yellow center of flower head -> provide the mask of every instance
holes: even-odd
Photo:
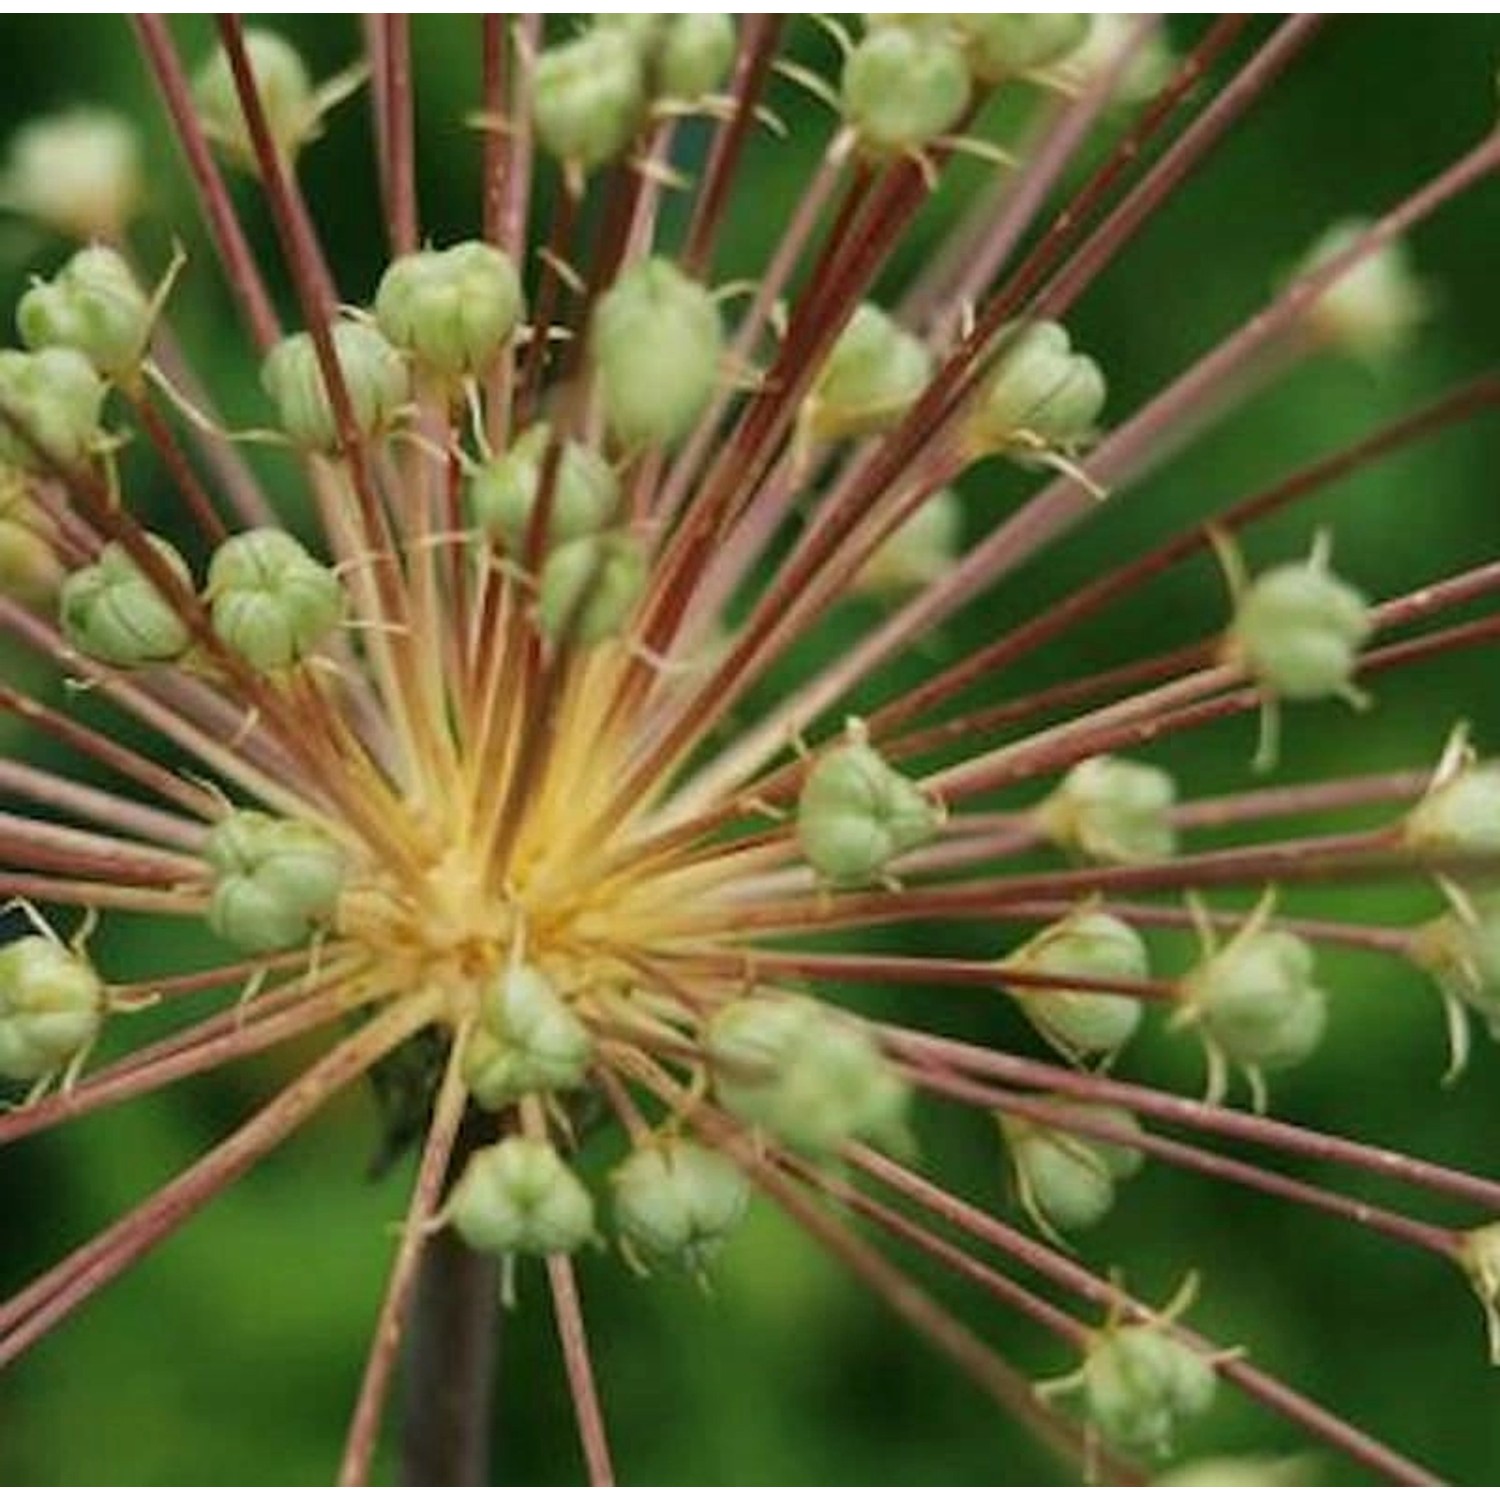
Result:
[[[368,1478],[403,1329],[486,1338],[493,1305],[478,1257],[494,1257],[505,1297],[551,1296],[591,1480],[613,1477],[578,1288],[602,1248],[636,1272],[716,1276],[755,1199],[797,1222],[1009,1413],[1090,1478],[1142,1482],[1232,1384],[1389,1481],[1433,1476],[1255,1366],[1125,1292],[1087,1238],[1107,1217],[1151,1259],[1212,1217],[1135,1183],[1177,1167],[1364,1226],[1465,1272],[1500,1353],[1500,1190],[1480,1172],[1364,1144],[1366,1079],[1335,1135],[1273,1119],[1269,1091],[1441,992],[1457,1072],[1474,1022],[1500,1036],[1500,768],[1457,730],[1435,771],[1344,766],[1350,711],[1399,701],[1400,669],[1494,634],[1494,563],[1434,577],[1408,492],[1385,504],[1385,599],[1356,525],[1366,465],[1497,404],[1493,374],[1285,469],[1256,430],[1246,497],[1193,478],[1200,514],[1158,507],[1148,471],[1299,361],[1399,355],[1432,311],[1397,237],[1500,166],[1495,133],[1369,223],[1344,225],[1178,378],[1151,392],[1157,333],[1212,325],[1190,275],[1162,276],[1138,371],[1093,308],[1117,256],[1314,34],[1316,18],[1208,24],[1180,64],[1159,17],[874,15],[801,37],[775,16],[667,15],[478,18],[471,92],[432,86],[411,17],[367,17],[367,57],[323,80],[287,38],[219,17],[217,47],[189,69],[164,18],[137,17],[138,41],[205,214],[156,265],[133,123],[83,112],[21,131],[0,176],[3,205],[76,242],[34,270],[0,361],[0,710],[58,742],[65,764],[6,740],[0,768],[0,1143],[280,1048],[299,1072],[220,1144],[60,1267],[0,1302],[2,1366],[355,1083],[371,1085],[385,1164],[414,1155],[411,1191],[341,1473]],[[320,244],[319,140],[343,131],[339,100],[369,85],[380,197],[368,213],[349,180],[325,187],[365,233],[357,274]],[[1075,1370],[1042,1383],[953,1312],[913,1251],[1034,1321]],[[444,1347],[412,1364],[415,1429],[489,1409],[478,1361]],[[417,168],[446,107],[479,131],[483,182],[466,217]],[[1255,528],[1359,470],[1338,530],[1281,546]],[[240,377],[227,333],[182,308],[216,255],[248,334]],[[1216,749],[1181,733],[1260,712],[1260,772],[1303,756],[1320,780],[1252,782],[1247,733]],[[1339,897],[1369,875],[1409,880],[1410,927],[1379,926]],[[1347,1006],[1329,945],[1388,966],[1382,991]],[[1205,1089],[1179,1098],[1148,1072],[1168,1047],[1201,1052]],[[743,220],[765,229],[767,255],[742,282],[728,240]],[[967,1131],[989,1154],[959,1192],[938,1179]],[[1229,597],[1163,574],[1217,550]],[[756,1264],[806,1338],[779,1249]],[[1373,1174],[1454,1204],[1397,1212]],[[971,210],[946,215],[984,167],[996,175]],[[1053,548],[1076,593],[1044,595]],[[1417,504],[1453,490],[1459,449]],[[761,128],[791,133],[767,172]],[[805,167],[803,196],[781,203],[772,189]],[[1095,524],[1093,553],[1060,555]]]

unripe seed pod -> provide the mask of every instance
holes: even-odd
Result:
[[[347,855],[330,837],[308,824],[250,810],[231,813],[213,828],[203,852],[218,877],[210,897],[207,919],[212,930],[234,944],[252,952],[280,950],[306,941],[315,929],[332,919],[348,873]]]
[[[1500,854],[1500,761],[1477,761],[1462,728],[1453,736],[1431,787],[1404,818],[1402,826],[1403,842],[1417,853],[1440,856]]]
[[[472,1248],[483,1253],[547,1255],[574,1253],[594,1236],[594,1207],[587,1189],[549,1143],[513,1136],[473,1153],[453,1189],[446,1208],[456,1232]]]
[[[549,424],[539,423],[520,434],[508,451],[483,464],[470,481],[469,496],[475,520],[503,541],[512,555],[522,555],[534,507],[541,489],[550,434]],[[582,443],[569,439],[562,443],[553,484],[544,552],[599,533],[612,523],[619,504],[619,484],[614,472],[604,458]]]
[[[1330,572],[1318,551],[1310,559],[1273,568],[1253,580],[1239,601],[1227,639],[1227,653],[1276,696],[1305,701],[1350,691],[1360,649],[1374,630],[1369,606],[1359,593]]]
[[[729,14],[713,12],[688,12],[668,16],[656,51],[653,81],[658,94],[672,101],[694,103],[711,94],[723,84],[734,58],[736,43],[735,24]]]
[[[670,1140],[636,1148],[612,1177],[615,1224],[628,1249],[649,1261],[675,1263],[694,1273],[701,1273],[722,1249],[725,1242],[743,1218],[750,1201],[749,1184],[734,1163],[721,1154],[688,1140]]]
[[[1165,1453],[1172,1448],[1180,1424],[1204,1414],[1212,1404],[1218,1379],[1210,1361],[1162,1328],[1147,1324],[1133,1324],[1106,1331],[1094,1342],[1083,1367],[1085,1405],[1090,1419],[1107,1440],[1127,1447]]]
[[[52,463],[74,469],[88,461],[100,438],[100,417],[107,387],[86,357],[72,349],[48,348],[33,352],[0,350],[0,412],[14,418],[14,423],[0,418],[0,460],[33,473],[47,471]]]
[[[1483,1309],[1487,1326],[1491,1363],[1500,1367],[1500,1221],[1470,1231],[1462,1236],[1457,1258],[1469,1277]]]
[[[626,532],[579,538],[556,548],[547,559],[541,574],[537,610],[539,629],[550,642],[591,646],[622,633],[643,591],[647,576],[647,562],[642,542]]]
[[[954,126],[963,115],[970,99],[970,75],[958,42],[939,32],[890,26],[865,35],[850,51],[843,66],[841,94],[845,118],[863,150],[875,156],[890,156],[923,149]]]
[[[1317,339],[1340,352],[1369,361],[1380,361],[1402,351],[1430,310],[1431,300],[1413,269],[1407,244],[1391,239],[1362,258],[1335,279],[1306,312],[1307,325]],[[1298,271],[1304,275],[1323,266],[1350,247],[1371,226],[1367,220],[1346,220],[1330,228],[1311,248]]]
[[[821,755],[804,782],[795,819],[799,848],[820,879],[836,886],[860,886],[879,879],[891,860],[928,842],[941,826],[942,810],[915,782],[893,769],[865,740],[862,726],[852,720],[845,743]]]
[[[1169,858],[1177,844],[1171,817],[1177,794],[1173,778],[1155,767],[1118,757],[1096,755],[1070,769],[1057,790],[1035,810],[1040,830],[1057,845],[1102,863],[1149,863]]]
[[[295,47],[282,35],[265,29],[248,29],[242,38],[272,142],[284,160],[292,163],[300,149],[318,134],[319,104],[307,67]],[[218,143],[232,162],[252,172],[258,171],[256,155],[227,52],[220,45],[198,71],[193,83],[193,99],[206,134]]]
[[[182,617],[121,544],[112,542],[104,546],[95,562],[72,573],[63,584],[58,605],[63,635],[83,654],[118,668],[136,668],[171,662],[184,655],[191,643],[191,632]],[[148,536],[147,540],[169,570],[191,592],[192,582],[188,566],[173,546],[160,537]]]
[[[1082,83],[1091,83],[1106,71],[1111,71],[1127,47],[1132,53],[1116,80],[1108,102],[1111,106],[1124,107],[1146,103],[1168,83],[1179,62],[1161,27],[1142,38],[1140,31],[1140,17],[1121,13],[1095,13],[1082,43],[1066,59],[1067,71]]]
[[[907,1086],[864,1026],[802,995],[774,998],[754,997],[726,1005],[711,1018],[703,1041],[714,1069],[716,1095],[725,1107],[745,1121],[763,1128],[793,1150],[813,1156],[829,1156],[856,1137],[903,1148],[906,1141]]]
[[[538,140],[544,149],[568,166],[589,172],[623,155],[645,122],[648,101],[645,71],[635,40],[617,28],[595,29],[544,51],[537,59],[533,79],[533,116]]]
[[[104,1017],[104,989],[98,976],[85,957],[44,935],[32,934],[0,945],[0,1078],[23,1082],[37,1082],[65,1068],[83,1053],[96,1038]]]
[[[398,257],[383,274],[373,306],[379,329],[391,343],[411,354],[418,364],[438,375],[449,379],[486,370],[513,336],[524,307],[519,277],[509,257],[492,245],[470,240],[443,250],[426,249]]]
[[[1038,14],[961,14],[953,18],[967,45],[967,57],[975,78],[991,84],[1057,63],[1085,43],[1093,17],[1085,14],[1042,13]]]
[[[259,671],[282,671],[307,659],[339,624],[346,610],[346,594],[334,571],[313,559],[293,536],[276,528],[256,528],[225,540],[215,552],[209,567],[206,593],[215,631],[223,642]]]
[[[129,120],[104,109],[80,108],[34,121],[18,130],[11,143],[0,183],[0,203],[65,236],[84,241],[118,239],[138,210],[144,196],[139,133]]]
[[[857,575],[852,586],[856,591],[880,598],[897,598],[914,592],[944,576],[956,562],[962,538],[963,516],[961,501],[955,491],[946,489],[934,493],[900,526],[876,548]]]
[[[464,1080],[472,1096],[485,1109],[499,1109],[532,1092],[573,1089],[583,1082],[594,1049],[588,1028],[543,972],[526,964],[506,969],[487,985],[479,1025],[471,1034],[462,1061]]]
[[[664,258],[655,257],[630,265],[599,300],[590,332],[590,347],[603,408],[611,434],[628,449],[675,442],[686,434],[710,400],[717,380],[723,347],[723,333],[717,305],[708,290]]]
[[[268,353],[261,371],[262,385],[277,407],[280,425],[296,445],[330,454],[340,448],[340,435],[311,334],[301,333],[286,337]],[[376,328],[356,320],[336,323],[331,331],[335,357],[347,388],[356,431],[366,438],[388,427],[409,398],[409,373],[401,355]]]
[[[54,532],[48,517],[32,498],[32,477],[14,466],[0,464],[0,596],[32,606],[46,605],[54,599],[65,574],[54,543]]]
[[[115,251],[103,246],[93,246],[77,251],[50,282],[36,281],[22,297],[17,308],[17,325],[24,342],[32,349],[53,347],[73,349],[84,356],[100,373],[113,378],[125,377],[139,368],[150,334],[150,304],[124,259]]]
[[[818,439],[833,440],[879,432],[897,423],[917,400],[932,376],[932,359],[925,345],[872,302],[861,303],[841,332],[804,406],[805,419],[809,432]]]
[[[1089,438],[1104,407],[1107,391],[1104,375],[1092,358],[1074,351],[1067,330],[1056,322],[1034,321],[1006,327],[1000,334],[1000,352],[983,385],[971,417],[971,437],[978,451],[1016,454],[1038,446],[1060,450],[1075,448]]]
[[[1432,974],[1444,992],[1475,1012],[1500,1041],[1500,899],[1493,893],[1482,893],[1471,901],[1472,912],[1441,917],[1415,931],[1409,951],[1413,960]]]
[[[1150,978],[1150,962],[1145,944],[1135,929],[1107,912],[1085,905],[1039,932],[1002,960],[1005,966],[1042,975],[1052,974],[1110,982],[1142,983]],[[1072,1058],[1108,1057],[1118,1052],[1133,1035],[1143,1015],[1142,1001],[1134,995],[1026,984],[1011,991],[1031,1023],[1055,1048]]]
[[[1069,1128],[1001,1114],[1000,1125],[1015,1174],[1019,1196],[1028,1211],[1045,1229],[1063,1231],[1089,1228],[1103,1219],[1114,1205],[1117,1183],[1135,1175],[1144,1161],[1138,1148],[1101,1140]],[[1139,1131],[1138,1123],[1128,1111],[1104,1105],[1077,1105],[1068,1100],[1057,1100],[1084,1124],[1091,1120],[1111,1129],[1127,1132]]]

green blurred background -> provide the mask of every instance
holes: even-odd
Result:
[[[373,1187],[361,1179],[375,1129],[369,1100],[353,1095],[0,1379],[0,1482],[324,1482],[332,1472],[404,1197],[406,1170]],[[599,1371],[622,1475],[632,1482],[1012,1483],[1060,1477],[984,1400],[769,1211],[761,1211],[728,1251],[709,1297],[666,1276],[642,1282],[604,1255],[583,1268]],[[1236,324],[1332,220],[1385,207],[1492,127],[1499,24],[1492,17],[1332,21],[1288,77],[1087,296],[1072,320],[1076,339],[1104,361],[1117,417]],[[1120,1268],[1141,1295],[1164,1299],[1189,1266],[1205,1273],[1199,1323],[1393,1443],[1467,1483],[1500,1480],[1500,1374],[1485,1366],[1479,1311],[1453,1269],[1324,1220],[1154,1166],[1130,1187],[1113,1219],[1079,1243],[1094,1265]],[[1322,358],[1255,401],[944,635],[886,684],[1028,612],[1104,564],[1481,368],[1500,348],[1500,305],[1493,296],[1500,199],[1492,182],[1415,234],[1413,248],[1437,312],[1410,355],[1377,371]],[[1483,1042],[1466,1078],[1441,1090],[1444,1044],[1437,999],[1421,977],[1385,963],[1331,956],[1334,1022],[1320,1057],[1274,1091],[1278,1113],[1490,1173],[1500,1167],[1499,1057]],[[11,1289],[188,1162],[269,1092],[295,1061],[284,1054],[0,1153],[0,1276]],[[1377,596],[1495,555],[1500,525],[1494,425],[1471,424],[1344,483],[1250,537],[1253,563],[1300,553],[1317,521],[1337,524],[1339,567]],[[168,225],[201,252],[203,237],[123,20],[0,21],[7,72],[0,136],[39,111],[96,99],[134,112],[149,134],[153,200],[147,251],[164,258]],[[1379,683],[1379,712],[1357,719],[1338,706],[1293,712],[1287,726],[1286,777],[1430,763],[1454,717],[1469,716],[1482,746],[1500,745],[1495,656],[1485,650]],[[548,1483],[582,1477],[543,1287],[530,1276],[504,1334],[497,1425],[501,1479]],[[439,241],[474,229],[476,146],[460,119],[475,100],[476,23],[440,17],[416,22],[425,220]],[[1222,619],[1222,584],[1207,560],[1176,572],[1148,597],[985,689],[992,698],[1184,639]],[[348,297],[367,298],[384,258],[365,113],[349,105],[306,159],[306,183]],[[817,146],[818,115],[787,94],[793,141],[759,143],[744,171],[718,274],[753,275]],[[228,304],[200,252],[179,296],[183,328],[235,420],[262,420],[251,363],[226,334]],[[933,1112],[921,1125],[932,1169],[988,1204],[1006,1203],[989,1122]],[[1033,1046],[997,999],[849,993],[849,1002],[1017,1047]],[[1161,750],[1189,796],[1245,785],[1254,730],[1240,722]],[[1230,1394],[1184,1451],[1300,1452],[1298,1436]],[[210,950],[178,933],[112,920],[96,947],[107,973],[160,972],[165,943],[184,965]],[[938,1277],[968,1320],[1038,1376],[1062,1369],[1060,1350]],[[1437,909],[1430,891],[1299,894],[1292,906],[1332,915],[1407,920]],[[1125,1073],[1196,1089],[1200,1064],[1187,1040],[1155,1037],[1131,1050]],[[345,63],[359,44],[353,19],[280,18],[323,72]],[[882,290],[899,286],[980,175],[969,165],[900,256]],[[10,223],[0,244],[5,296],[61,253]],[[891,942],[989,957],[1018,932],[898,933]],[[974,530],[1020,490],[1014,476],[985,469],[966,489]],[[805,649],[802,662],[821,658],[872,615],[850,604]],[[207,51],[207,23],[181,23],[188,57]],[[144,481],[133,492],[162,525],[164,497]],[[1175,18],[1179,43],[1199,34],[1200,19]],[[240,197],[270,253],[252,191]],[[1182,963],[1185,949],[1161,943],[1163,967]],[[811,59],[828,55],[810,32],[798,42]],[[1330,1460],[1320,1479],[1359,1478]]]

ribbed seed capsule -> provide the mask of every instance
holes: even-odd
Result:
[[[843,67],[841,95],[845,118],[862,150],[876,156],[892,156],[923,149],[939,138],[961,120],[970,98],[970,75],[961,46],[943,32],[885,26],[864,36],[849,53]]]
[[[914,592],[943,576],[956,562],[962,540],[963,508],[957,492],[945,488],[932,495],[900,526],[875,549],[857,574],[852,586],[855,591],[881,598],[897,598]]]
[[[497,248],[479,241],[467,241],[442,250],[427,249],[399,257],[384,273],[376,294],[374,310],[378,328],[392,344],[412,355],[419,365],[437,375],[449,379],[486,370],[511,339],[523,311],[520,281],[511,259]]]
[[[105,996],[101,981],[86,958],[47,935],[32,934],[0,945],[0,1078],[27,1083],[38,1082],[62,1070],[81,1056],[95,1040],[103,1021]]]
[[[91,246],[75,253],[50,282],[36,281],[20,299],[15,320],[23,340],[31,349],[68,348],[80,353],[103,375],[117,379],[131,375],[140,366],[150,334],[150,305],[124,258],[105,246]]]
[[[813,438],[834,440],[878,432],[898,422],[916,401],[932,376],[932,358],[922,340],[904,329],[875,304],[866,302],[859,305],[839,336],[805,404],[803,421]]]
[[[1092,18],[1084,14],[1043,13],[1037,14],[957,14],[953,19],[966,44],[966,55],[975,78],[991,84],[1057,63],[1081,46],[1088,36]]]
[[[1110,755],[1087,758],[1069,771],[1056,790],[1034,812],[1041,832],[1061,848],[1107,863],[1149,863],[1169,858],[1177,846],[1172,817],[1176,796],[1175,783],[1167,773],[1146,764]]]
[[[589,172],[623,155],[645,122],[648,101],[645,71],[635,41],[616,28],[595,28],[576,38],[544,50],[537,59],[533,79],[533,118],[538,139],[545,150],[574,170]]]
[[[1412,335],[1430,311],[1432,300],[1413,270],[1409,247],[1399,239],[1385,242],[1339,275],[1306,311],[1306,325],[1320,342],[1352,357],[1378,362],[1397,354],[1411,342]],[[1311,248],[1298,270],[1304,275],[1322,267],[1352,246],[1371,226],[1368,220],[1351,219],[1332,226]]]
[[[311,557],[296,538],[277,528],[257,528],[229,538],[218,547],[209,566],[206,594],[215,631],[223,642],[259,672],[281,671],[305,661],[340,623],[347,605],[345,590],[332,570]]]
[[[905,1148],[909,1089],[865,1027],[802,995],[771,998],[754,997],[730,1003],[714,1014],[703,1040],[714,1071],[715,1091],[723,1106],[747,1122],[761,1127],[793,1150],[817,1157],[832,1154],[857,1137],[899,1149]]]
[[[714,12],[690,12],[667,16],[655,54],[652,80],[655,92],[661,97],[679,103],[695,103],[719,88],[726,78],[735,53],[736,37],[734,22],[728,14]]]
[[[572,1089],[583,1082],[594,1048],[587,1028],[544,972],[526,964],[506,968],[485,988],[478,1026],[470,1035],[462,1061],[463,1077],[471,1095],[485,1109],[499,1109],[532,1092]]]
[[[242,38],[272,142],[286,162],[294,161],[299,149],[318,134],[319,102],[306,66],[296,48],[280,34],[265,29],[247,29]],[[259,167],[227,52],[221,45],[202,66],[193,80],[193,98],[205,133],[221,147],[229,160],[253,173]]]
[[[283,431],[299,446],[322,452],[336,452],[341,445],[338,427],[311,334],[301,333],[286,337],[268,353],[261,370],[262,385],[275,404]],[[401,355],[376,328],[358,320],[338,323],[331,330],[334,354],[349,395],[355,428],[361,436],[370,436],[388,427],[408,400],[410,385],[407,367]]]
[[[1089,1136],[1086,1131],[1000,1114],[1000,1129],[1010,1157],[1020,1202],[1043,1229],[1055,1232],[1090,1228],[1104,1218],[1115,1203],[1116,1185],[1137,1173],[1145,1159],[1137,1148]],[[1138,1133],[1139,1125],[1128,1111],[1104,1105],[1078,1105],[1067,1099],[1048,1101],[1063,1106],[1085,1126],[1090,1122],[1124,1133]]]
[[[1103,1332],[1094,1343],[1083,1366],[1083,1392],[1089,1419],[1108,1440],[1126,1447],[1165,1453],[1172,1448],[1180,1425],[1204,1414],[1212,1404],[1218,1379],[1210,1361],[1159,1326],[1135,1323]]]
[[[48,517],[32,498],[33,477],[13,466],[0,463],[0,596],[32,606],[48,604],[56,595],[65,573],[54,544],[54,532]]]
[[[59,600],[60,621],[65,638],[82,654],[119,668],[139,668],[176,661],[188,650],[192,635],[181,616],[120,542],[106,544],[95,562],[72,573],[63,584]],[[189,568],[175,548],[158,536],[146,538],[165,566],[190,593],[193,586]]]
[[[1414,852],[1433,856],[1500,855],[1500,761],[1478,761],[1462,726],[1452,736],[1430,787],[1402,821],[1402,841]]]
[[[1000,352],[983,384],[970,421],[971,438],[977,451],[1024,456],[1028,450],[1070,451],[1089,439],[1104,406],[1108,389],[1101,369],[1090,357],[1074,351],[1068,331],[1057,322],[1037,321],[1006,327],[999,335]]]
[[[717,383],[724,335],[717,306],[710,292],[666,259],[655,257],[630,265],[600,299],[591,328],[590,345],[602,405],[611,434],[627,449],[675,442],[685,435],[704,409]]]
[[[538,593],[537,616],[540,632],[554,644],[563,642],[588,647],[622,634],[645,587],[648,563],[641,541],[626,532],[579,538],[554,549],[543,566]]]
[[[139,133],[129,120],[105,109],[79,108],[33,121],[15,132],[0,181],[0,204],[70,238],[85,241],[119,239],[138,210],[144,196]]]
[[[1149,954],[1137,930],[1098,907],[1083,906],[1040,931],[1002,960],[1003,966],[1044,977],[1050,974],[1104,982],[1144,983],[1150,976]],[[1071,1058],[1110,1057],[1119,1051],[1133,1035],[1143,1015],[1142,1001],[1134,995],[1026,983],[1011,991],[1029,1020],[1052,1045]]]
[[[0,350],[0,409],[10,420],[0,420],[0,460],[31,472],[48,472],[53,463],[68,468],[81,467],[89,460],[101,436],[100,418],[107,387],[87,358],[73,349],[47,348],[32,352]]]
[[[207,919],[212,930],[235,945],[252,952],[275,951],[306,942],[314,931],[332,918],[347,875],[347,856],[333,840],[312,825],[251,810],[232,812],[212,829],[203,854],[218,876],[210,896]]]
[[[506,452],[481,465],[470,480],[469,499],[475,521],[504,542],[511,555],[520,556],[525,546],[532,513],[541,490],[550,435],[550,425],[539,422],[523,432]],[[563,440],[553,483],[544,551],[600,533],[612,523],[619,506],[619,483],[607,460],[579,441]]]
[[[675,1263],[696,1274],[705,1270],[743,1218],[750,1201],[749,1183],[726,1156],[688,1140],[671,1139],[636,1148],[612,1176],[614,1219],[626,1249],[649,1262]]]
[[[1413,935],[1410,951],[1412,959],[1430,972],[1446,994],[1478,1015],[1496,1038],[1500,1041],[1500,895],[1481,893],[1471,900],[1469,913],[1444,916],[1422,926]]]
[[[594,1236],[594,1207],[587,1189],[549,1143],[513,1136],[473,1152],[450,1196],[446,1210],[457,1233],[471,1248],[485,1253],[545,1255],[574,1253]]]

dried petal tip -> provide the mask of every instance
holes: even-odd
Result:
[[[1468,1276],[1481,1304],[1486,1321],[1491,1363],[1500,1366],[1500,1221],[1468,1232],[1461,1236],[1456,1258]]]
[[[645,122],[648,101],[645,72],[637,46],[629,35],[617,28],[595,28],[576,38],[544,50],[536,61],[533,82],[533,117],[538,139],[545,150],[576,172],[589,172],[623,155]]]
[[[332,918],[347,877],[347,856],[333,840],[312,825],[251,810],[231,813],[213,828],[203,854],[217,876],[209,900],[207,919],[211,929],[228,941],[251,952],[276,951],[303,943]]]
[[[15,320],[23,340],[32,350],[52,347],[73,349],[84,356],[102,375],[118,379],[130,376],[139,368],[150,334],[151,305],[122,256],[105,246],[91,246],[75,253],[50,282],[36,281],[20,299]]]
[[[840,334],[817,381],[804,404],[803,420],[810,435],[823,441],[878,433],[899,421],[921,395],[932,375],[932,358],[923,342],[873,303],[861,303]]]
[[[339,624],[346,610],[346,593],[332,569],[316,561],[291,534],[274,528],[259,528],[233,536],[220,545],[210,563],[206,594],[215,631],[223,642],[259,672],[281,671],[305,661]]]
[[[966,44],[969,64],[977,80],[991,84],[1055,64],[1076,51],[1087,40],[1093,18],[1084,14],[1042,13],[1034,14],[962,14],[953,18]]]
[[[167,663],[182,657],[191,643],[191,633],[179,613],[121,543],[108,543],[95,562],[72,573],[63,584],[58,608],[64,635],[79,652],[109,665],[129,669]],[[162,538],[148,535],[148,540],[166,568],[191,592],[191,572],[177,550]]]
[[[341,446],[337,422],[311,334],[301,333],[286,337],[268,353],[261,371],[262,385],[277,407],[280,426],[296,445],[316,451],[335,453]],[[358,320],[336,323],[331,332],[335,357],[348,392],[356,433],[367,438],[391,425],[409,397],[409,375],[401,355],[376,328]]]
[[[586,1188],[549,1143],[513,1136],[474,1152],[450,1195],[446,1211],[457,1234],[476,1251],[501,1255],[526,1254],[535,1255],[572,1254],[594,1236],[594,1205]]]
[[[614,1216],[624,1247],[647,1262],[675,1264],[700,1275],[721,1250],[746,1213],[751,1196],[748,1183],[733,1161],[692,1141],[672,1139],[636,1148],[613,1176]]]
[[[0,1078],[26,1083],[37,1083],[67,1068],[91,1047],[103,1022],[105,997],[102,982],[86,958],[51,937],[33,933],[0,946]]]
[[[1176,798],[1175,782],[1167,773],[1146,764],[1112,756],[1097,756],[1084,760],[1067,773],[1060,785],[1033,813],[1043,835],[1064,849],[1103,863],[1155,863],[1170,857],[1177,847],[1172,815]]]
[[[33,352],[0,350],[0,461],[33,472],[46,472],[54,466],[77,469],[88,461],[101,440],[101,412],[107,388],[87,358],[73,349],[48,348]]]
[[[129,120],[108,111],[88,108],[39,119],[22,127],[13,137],[0,181],[0,203],[49,229],[78,240],[118,240],[137,212],[144,197],[139,134]]]
[[[1086,1131],[1091,1122],[1126,1135],[1139,1133],[1138,1123],[1128,1111],[1104,1105],[1080,1105],[1064,1098],[1045,1101],[1066,1109],[1082,1128],[1040,1122],[1002,1113],[998,1119],[1013,1171],[1019,1199],[1031,1217],[1048,1233],[1089,1228],[1101,1221],[1115,1204],[1116,1185],[1137,1173],[1145,1160],[1138,1148],[1092,1137]]]
[[[1074,350],[1067,329],[1055,322],[1037,321],[1005,327],[998,335],[1000,353],[985,380],[970,419],[971,443],[977,452],[1023,457],[1028,453],[1073,451],[1088,440],[1105,405],[1107,390],[1104,375],[1095,360]]]
[[[1211,1361],[1185,1344],[1165,1327],[1140,1322],[1104,1330],[1093,1344],[1081,1372],[1085,1405],[1090,1420],[1107,1439],[1126,1447],[1161,1453],[1171,1452],[1181,1425],[1204,1414],[1212,1404],[1218,1380]]]
[[[541,491],[551,428],[542,422],[525,430],[506,452],[480,465],[470,481],[469,500],[475,521],[504,542],[512,556],[523,554],[533,511]],[[611,524],[619,505],[619,485],[613,470],[603,457],[577,440],[562,441],[551,489],[544,551],[600,533]]]
[[[1432,300],[1413,271],[1409,249],[1402,241],[1390,240],[1369,252],[1342,273],[1314,301],[1306,314],[1307,326],[1318,340],[1353,357],[1376,362],[1400,352],[1427,314]],[[1372,226],[1365,220],[1347,220],[1330,228],[1309,251],[1299,270],[1303,275],[1316,271],[1350,248]]]
[[[487,986],[482,999],[479,1024],[469,1037],[462,1060],[463,1078],[473,1098],[485,1109],[500,1109],[533,1092],[572,1089],[583,1082],[594,1049],[588,1029],[545,974],[526,964],[507,968]]]
[[[922,150],[960,122],[970,99],[970,77],[964,54],[956,39],[934,29],[893,26],[871,31],[856,44],[844,62],[841,96],[845,118],[861,149],[874,157],[895,156]]]

